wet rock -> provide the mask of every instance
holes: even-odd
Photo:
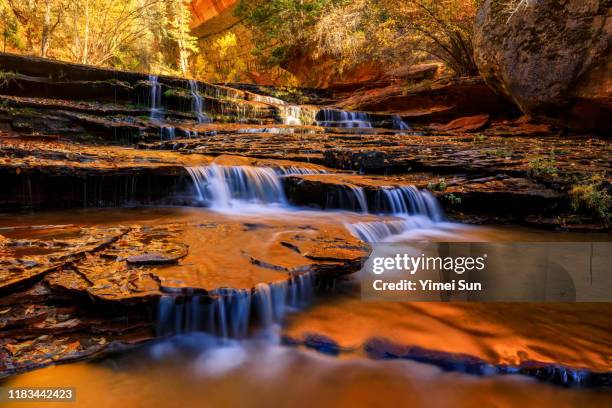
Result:
[[[454,213],[488,215],[504,215],[511,219],[523,220],[535,214],[551,214],[569,210],[567,201],[564,195],[545,185],[526,178],[513,177],[502,174],[485,177],[462,175],[449,177],[425,173],[412,173],[404,176],[372,176],[328,174],[316,175],[293,175],[284,179],[288,197],[294,204],[314,206],[322,208],[337,208],[361,212],[356,189],[362,194],[369,211],[376,213],[391,212],[391,208],[384,201],[384,192],[409,186],[415,186],[421,190],[430,189],[438,198],[440,203],[446,210]]]
[[[490,119],[489,115],[484,114],[470,117],[465,117],[456,119],[444,125],[434,124],[428,125],[431,129],[440,131],[449,132],[475,132],[483,130],[490,125]]]
[[[326,166],[331,167],[348,170],[356,170],[372,172],[380,172],[384,170],[386,157],[384,152],[376,151],[354,151],[338,149],[324,151],[324,162]]]
[[[431,83],[425,82],[416,84],[407,90],[405,85],[391,85],[387,87],[355,92],[336,105],[340,107],[379,113],[393,113],[401,115],[408,123],[417,123],[446,122],[463,117],[482,114],[496,116],[516,112],[516,107],[511,103],[498,96],[479,78],[442,78]]]
[[[89,254],[100,250],[110,245],[128,232],[127,228],[91,228],[82,230],[80,237],[61,241],[57,240],[48,243],[49,251],[45,251],[40,255],[28,255],[20,257],[12,257],[19,254],[18,249],[20,245],[20,241],[5,238],[0,245],[9,256],[0,260],[0,293],[6,293],[17,288],[32,284],[48,273],[57,270],[85,257]]]
[[[609,129],[612,112],[610,55],[612,36],[609,2],[601,0],[584,1],[580,0],[548,0],[533,2],[511,14],[505,9],[502,2],[486,0],[480,9],[475,22],[475,60],[486,83],[498,93],[515,102],[526,114],[543,121],[580,130],[597,129]]]
[[[311,333],[304,336],[303,342],[304,346],[308,348],[313,349],[321,353],[335,356],[339,354],[341,350],[340,346],[332,339],[326,336],[318,334]]]
[[[286,287],[287,293],[292,294],[291,307],[300,306],[306,291],[312,290],[311,286],[298,285],[311,279],[329,279],[358,270],[369,249],[365,244],[350,235],[342,226],[310,225],[308,221],[289,226],[275,221],[262,221],[255,229],[252,223],[243,223],[217,217],[210,213],[198,213],[192,220],[160,225],[134,225],[130,227],[67,227],[53,226],[39,229],[5,228],[0,248],[3,257],[0,265],[0,377],[54,363],[84,359],[153,339],[163,331],[156,330],[156,310],[161,298],[167,297],[179,307],[197,297],[198,304],[214,304],[221,301],[230,308],[237,294],[258,296],[257,286]],[[52,239],[66,233],[68,238]],[[205,330],[203,323],[194,327]],[[208,220],[202,220],[202,214],[207,214]]]
[[[179,259],[187,255],[187,249],[177,254],[172,256],[168,256],[163,254],[153,253],[148,253],[143,255],[131,256],[126,259],[127,263],[130,265],[140,266],[155,265],[159,265],[176,264]]]
[[[511,215],[518,218],[523,219],[531,214],[553,213],[569,209],[566,200],[562,194],[544,185],[525,178],[518,178],[499,175],[494,177],[478,178],[468,180],[464,183],[452,185],[436,193],[440,198],[443,205],[452,209],[459,209],[463,212],[479,214],[492,214]]]
[[[612,378],[611,373],[601,372],[595,372],[588,370],[538,362],[525,362],[518,366],[500,365],[493,365],[479,358],[468,355],[426,349],[419,347],[399,344],[384,338],[373,338],[364,343],[364,349],[369,358],[380,359],[406,359],[437,366],[446,371],[455,371],[478,375],[511,374],[521,374],[534,377],[547,382],[568,386],[608,386]]]
[[[68,143],[46,143],[31,141],[26,142],[12,139],[6,139],[0,148],[3,156],[0,160],[0,179],[4,187],[0,195],[0,208],[88,206],[115,206],[126,203],[172,202],[179,203],[186,198],[180,194],[189,191],[191,181],[183,166],[209,163],[210,159],[202,156],[184,155],[166,152],[150,152],[111,147],[78,146]]]

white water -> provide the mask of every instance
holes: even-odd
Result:
[[[302,108],[296,105],[290,105],[288,106],[284,105],[279,107],[283,121],[284,125],[296,125],[298,126],[303,125],[301,118]]]
[[[318,126],[329,127],[356,128],[372,128],[372,124],[369,115],[364,112],[357,112],[328,109],[323,109],[318,112],[316,116]]]
[[[420,230],[419,234],[424,232],[433,235],[450,238],[453,234],[449,235],[439,229],[445,217],[442,209],[434,196],[429,191],[422,191],[413,186],[403,186],[401,187],[381,190],[377,194],[372,212],[377,213],[388,213],[400,219],[391,221],[375,221],[344,224],[352,234],[366,242],[379,242],[406,239],[415,231]]]
[[[315,168],[311,168],[292,166],[287,167],[281,167],[276,170],[277,173],[281,175],[298,175],[319,174],[324,174],[328,173],[324,170]]]
[[[254,101],[268,104],[279,105],[287,105],[287,102],[278,98],[273,97],[264,95],[255,94],[251,94],[252,97]]]
[[[199,137],[199,133],[196,131],[187,130],[183,130],[184,135],[185,137],[190,139],[193,138],[197,138]]]
[[[282,322],[287,312],[296,311],[308,305],[313,297],[314,279],[310,272],[298,275],[292,275],[289,280],[269,284],[263,283],[258,283],[252,291],[223,288],[211,293],[212,297],[207,297],[193,293],[179,296],[167,295],[161,297],[158,304],[157,327],[157,334],[161,336],[197,332],[206,332],[222,338],[247,338],[250,329],[254,326],[261,330],[265,330]]]
[[[403,120],[399,115],[393,115],[392,118],[393,125],[394,129],[400,130],[403,131],[412,130],[410,126],[405,122]]]
[[[160,141],[165,140],[174,140],[176,137],[176,129],[172,126],[161,126],[160,129]]]
[[[150,83],[151,88],[150,95],[150,119],[152,120],[159,121],[164,119],[164,115],[162,106],[161,101],[161,85],[158,80],[158,76],[154,75],[149,75],[148,79]]]
[[[289,207],[281,177],[292,174],[317,174],[323,171],[316,169],[292,167],[279,168],[244,166],[226,166],[212,165],[208,166],[186,168],[192,179],[198,200],[216,211],[241,215],[269,214],[279,216],[284,212],[291,212],[295,215],[300,212],[298,208]],[[444,232],[440,228],[444,220],[444,214],[435,197],[429,191],[421,191],[413,186],[383,189],[376,194],[373,201],[369,203],[363,189],[356,186],[348,186],[345,190],[346,195],[338,205],[366,214],[387,214],[397,218],[345,224],[346,228],[355,236],[367,242],[377,242],[405,238],[415,230],[419,230],[445,237],[453,236],[452,232]]]
[[[243,203],[260,204],[287,204],[283,186],[277,173],[271,168],[247,166],[224,166],[212,165],[204,167],[188,167],[187,170],[192,177],[199,201],[208,203],[211,208],[221,210],[226,210]]]
[[[379,207],[376,212],[389,212],[394,215],[404,216],[409,215],[421,215],[426,216],[435,222],[442,221],[444,218],[443,212],[436,199],[429,191],[424,190],[420,190],[413,186],[403,186],[397,188],[381,190],[378,194],[383,197],[377,197],[376,201],[382,204],[380,209]]]
[[[192,98],[192,109],[196,116],[199,123],[204,123],[210,121],[208,117],[204,114],[204,103],[203,99],[198,90],[198,83],[194,80],[189,80],[188,83],[189,83],[190,91]]]

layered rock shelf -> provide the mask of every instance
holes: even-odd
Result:
[[[307,89],[290,101],[281,100],[273,87],[210,84],[191,80],[101,69],[0,53],[0,184],[0,269],[0,377],[54,363],[88,358],[177,333],[204,331],[223,337],[245,338],[259,327],[280,322],[287,311],[306,305],[316,285],[333,285],[336,278],[357,272],[370,251],[370,242],[407,231],[413,218],[431,227],[443,221],[526,223],[548,227],[610,230],[602,214],[572,208],[568,191],[596,175],[605,190],[610,188],[610,143],[603,135],[570,132],[548,124],[532,123],[474,79],[439,82],[405,94],[391,88],[379,93],[368,89],[350,94]],[[383,354],[418,360],[428,350],[410,350],[386,342],[367,348],[374,359]]]

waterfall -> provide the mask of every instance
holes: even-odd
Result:
[[[284,106],[279,107],[283,121],[283,124],[288,125],[294,125],[298,126],[303,125],[301,118],[302,110],[301,106],[293,105],[286,106],[282,105]]]
[[[364,112],[357,112],[328,109],[323,109],[318,112],[316,116],[316,122],[318,126],[329,127],[356,128],[372,128],[372,124],[369,115]]]
[[[436,222],[441,221],[445,218],[443,212],[435,197],[428,191],[418,189],[414,186],[403,186],[398,188],[386,189],[377,192],[375,212],[384,212],[399,216],[412,215],[421,215],[426,216]]]
[[[154,75],[149,75],[148,77],[150,84],[151,88],[150,93],[150,119],[157,121],[164,119],[163,110],[161,103],[161,98],[162,94],[161,89],[161,85],[158,80],[158,76]]]
[[[286,204],[284,189],[279,176],[273,168],[265,167],[241,166],[224,166],[213,165],[204,167],[186,167],[192,179],[199,201],[208,202],[211,207],[219,209],[228,209],[240,202]]]
[[[253,101],[269,104],[276,105],[287,105],[287,102],[278,98],[263,95],[255,94],[250,94],[252,98]]]
[[[383,242],[390,237],[402,234],[408,231],[431,228],[434,224],[431,219],[423,216],[412,216],[410,217],[403,217],[404,219],[397,220],[379,221],[352,223],[346,223],[345,226],[351,234],[365,242],[372,243]]]
[[[368,206],[366,197],[363,188],[355,186],[349,186],[350,191],[351,190],[357,201],[359,211],[363,213],[368,213]]]
[[[195,332],[205,332],[224,338],[246,338],[252,325],[264,329],[282,322],[286,313],[298,310],[308,305],[313,297],[314,279],[312,273],[304,273],[299,275],[291,275],[287,281],[272,283],[259,283],[251,290],[224,288],[215,291],[208,295],[196,295],[192,293],[177,296],[165,295],[161,297],[158,304],[157,323],[157,335],[162,336]]]
[[[186,130],[182,130],[184,134],[185,137],[190,139],[193,138],[197,138],[199,137],[199,133],[196,131]]]
[[[351,185],[345,185],[335,194],[328,194],[327,199],[326,207],[333,208],[340,208],[360,212],[365,214],[368,213],[368,203],[363,188]]]
[[[311,168],[292,166],[287,167],[281,167],[276,170],[277,173],[284,176],[289,175],[305,175],[324,174],[328,173],[324,170],[315,168]]]
[[[355,236],[366,242],[381,242],[392,236],[402,234],[408,231],[419,229],[430,228],[436,223],[444,221],[444,213],[436,199],[429,191],[422,191],[413,186],[401,186],[403,187],[383,189],[377,192],[370,212],[382,214],[390,214],[401,219],[392,220],[351,223],[345,224],[346,228]]]
[[[173,140],[176,138],[176,134],[175,129],[173,126],[161,126],[160,129],[160,141],[165,140]]]
[[[188,81],[192,98],[192,109],[196,116],[198,121],[198,123],[202,123],[209,122],[209,118],[204,114],[204,103],[203,99],[198,90],[198,83],[194,80],[190,79]]]
[[[393,115],[392,118],[393,128],[401,131],[412,130],[410,126],[404,122],[400,115]]]

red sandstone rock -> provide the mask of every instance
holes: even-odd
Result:
[[[484,129],[489,126],[490,122],[490,115],[485,114],[475,116],[458,118],[444,125],[436,124],[429,125],[434,130],[450,132],[473,132],[480,131]]]

